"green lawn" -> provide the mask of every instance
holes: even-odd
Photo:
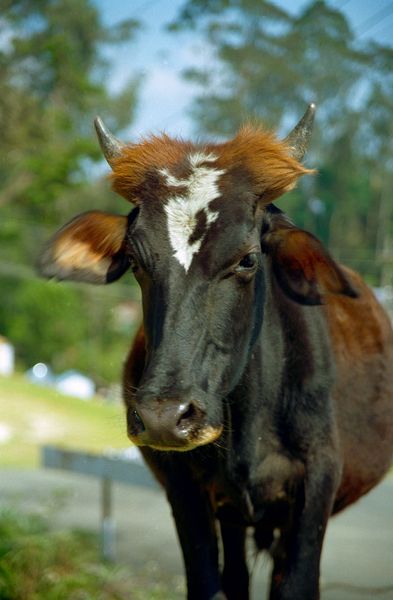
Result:
[[[8,378],[0,377],[0,467],[36,467],[39,463],[39,447],[48,443],[85,450],[100,451],[111,448],[124,448],[130,444],[126,436],[125,415],[122,407],[109,405],[98,399],[85,401],[65,396],[51,389],[31,384],[21,374]]]

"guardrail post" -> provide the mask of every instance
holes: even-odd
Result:
[[[115,521],[112,515],[112,481],[108,478],[101,478],[101,534],[102,538],[101,542],[102,546],[102,555],[104,560],[114,562],[116,553],[115,550]]]
[[[101,482],[101,552],[104,559],[110,561],[114,561],[116,557],[115,536],[115,521],[112,515],[112,483],[115,481],[131,485],[143,486],[158,490],[158,485],[146,468],[139,460],[133,460],[114,457],[110,457],[83,451],[73,450],[48,445],[42,447],[42,465],[47,468],[60,469],[84,475],[97,477]]]

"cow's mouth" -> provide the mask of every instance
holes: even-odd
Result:
[[[183,452],[192,450],[200,446],[206,445],[214,442],[221,436],[223,429],[223,425],[217,427],[209,426],[204,427],[188,437],[174,441],[173,439],[167,442],[163,439],[153,439],[144,431],[137,435],[130,432],[128,433],[128,437],[133,444],[137,446],[147,446],[156,450],[163,451],[172,451]]]

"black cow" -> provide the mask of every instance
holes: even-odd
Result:
[[[41,272],[48,277],[103,283],[114,281],[131,267],[142,289],[144,321],[124,368],[124,394],[129,438],[140,447],[147,463],[164,487],[173,512],[185,563],[189,600],[247,600],[249,581],[246,559],[246,529],[252,526],[257,549],[269,551],[273,559],[270,600],[316,600],[319,596],[319,567],[322,544],[328,518],[377,485],[391,463],[393,444],[393,333],[388,317],[359,276],[336,263],[315,237],[297,227],[271,202],[294,186],[299,176],[310,172],[301,165],[314,116],[314,104],[284,142],[264,130],[243,128],[233,140],[219,144],[193,144],[165,136],[149,138],[138,144],[123,145],[96,119],[98,138],[112,170],[113,188],[136,206],[127,217],[88,211],[62,228],[49,243],[41,257]],[[218,526],[223,544],[223,570],[219,572]]]

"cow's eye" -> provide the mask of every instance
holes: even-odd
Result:
[[[234,270],[238,273],[249,272],[254,270],[257,268],[259,260],[258,259],[258,254],[254,252],[251,252],[243,257]]]

